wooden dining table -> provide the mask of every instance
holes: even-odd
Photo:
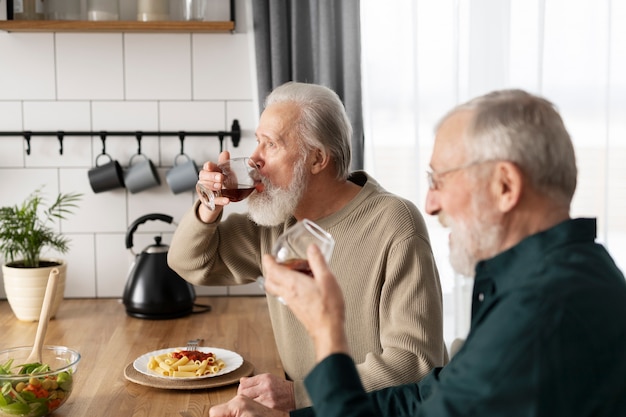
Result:
[[[202,345],[231,351],[240,354],[253,374],[270,373],[283,378],[284,374],[274,340],[265,296],[243,297],[198,297],[196,303],[211,306],[211,311],[192,314],[182,318],[163,320],[138,319],[128,315],[120,299],[64,299],[55,317],[49,323],[44,344],[66,346],[80,352],[81,357],[75,377],[73,390],[67,402],[51,415],[58,417],[134,417],[179,416],[179,410],[187,410],[195,417],[206,415],[212,405],[226,402],[236,395],[237,381],[216,387],[187,389],[179,386],[175,389],[157,388],[143,379],[137,383],[128,377],[134,361],[142,355],[161,349],[186,345],[186,341],[199,338],[204,340]],[[13,314],[7,301],[3,299],[0,303],[0,349],[33,344],[38,322],[20,322]]]

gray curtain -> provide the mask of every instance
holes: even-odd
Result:
[[[352,142],[352,169],[363,169],[363,152],[364,150],[361,81],[360,12],[359,0],[252,0],[259,95],[259,99],[261,107],[266,96],[276,87],[288,81],[306,82],[324,85],[336,91],[343,101],[354,130]]]

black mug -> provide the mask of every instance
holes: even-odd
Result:
[[[91,187],[94,193],[98,193],[118,188],[122,188],[125,186],[124,181],[123,169],[118,162],[114,160],[106,153],[101,153],[96,159],[96,166],[88,171],[88,176]],[[98,162],[102,156],[109,158],[109,162],[100,166]]]

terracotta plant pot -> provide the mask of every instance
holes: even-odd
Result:
[[[2,268],[5,290],[7,298],[12,310],[17,318],[22,321],[38,321],[50,272],[55,267],[59,269],[58,282],[55,297],[53,301],[51,312],[51,319],[55,316],[64,297],[66,278],[67,265],[65,261],[61,259],[48,258],[40,260],[47,265],[37,268],[27,268],[11,266],[17,263],[3,264]]]

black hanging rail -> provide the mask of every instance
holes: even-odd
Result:
[[[225,137],[230,137],[234,147],[238,147],[241,137],[241,131],[238,119],[234,119],[230,131],[132,131],[108,131],[104,130],[98,131],[6,131],[0,131],[0,136],[22,136],[26,141],[26,152],[29,156],[31,152],[31,146],[30,141],[33,136],[56,136],[60,144],[59,153],[63,155],[63,138],[69,136],[98,136],[102,138],[110,136],[130,136],[139,138],[147,136],[175,136],[184,139],[184,137],[196,136],[217,137],[220,143],[220,153],[223,149],[223,142]]]

